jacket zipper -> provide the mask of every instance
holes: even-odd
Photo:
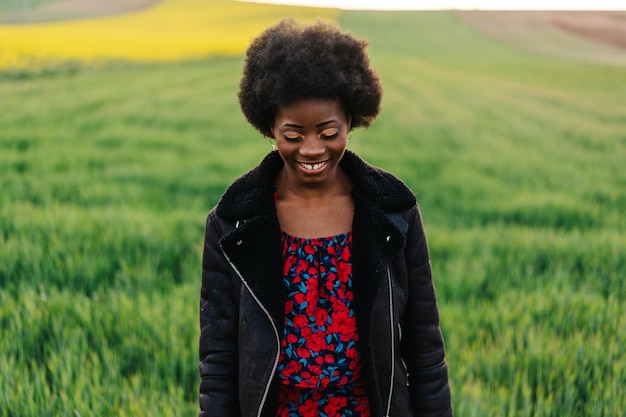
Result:
[[[387,275],[389,295],[389,308],[390,320],[391,342],[391,376],[387,406],[385,417],[390,417],[390,413],[392,398],[395,375],[395,337],[394,314],[393,289],[390,271],[387,267]]]
[[[258,408],[257,417],[261,417],[262,410],[268,396],[271,383],[273,379],[278,366],[280,354],[280,339],[277,328],[269,312],[266,308],[260,301],[251,289],[246,281],[240,272],[227,255],[222,245],[220,243],[220,248],[230,266],[241,280],[259,306],[268,318],[274,331],[277,347],[277,351],[270,377],[266,385],[263,396]]]

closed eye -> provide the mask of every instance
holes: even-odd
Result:
[[[336,138],[339,134],[339,129],[331,129],[333,130],[328,130],[321,133],[320,138],[328,140]]]
[[[287,135],[283,133],[283,137],[286,141],[291,142],[297,142],[303,139],[301,135]]]
[[[327,128],[320,132],[318,137],[323,140],[331,140],[337,138],[340,132],[340,128],[335,127],[331,128]],[[304,139],[304,135],[297,132],[288,131],[290,132],[281,132],[282,137],[287,141],[293,143],[301,141]]]

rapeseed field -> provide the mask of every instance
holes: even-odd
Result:
[[[152,7],[115,16],[95,17],[68,21],[0,26],[0,69],[46,66],[63,61],[96,62],[108,60],[125,61],[162,61],[199,58],[211,55],[230,55],[242,53],[252,37],[269,25],[286,16],[293,16],[301,20],[309,21],[319,18],[334,20],[340,11],[335,9],[300,7],[247,3],[230,0],[164,0]]]

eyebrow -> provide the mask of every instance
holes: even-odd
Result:
[[[325,121],[314,126],[317,128],[322,127],[329,124],[334,123],[340,123],[339,121],[335,119],[330,119],[332,120]],[[303,126],[296,124],[290,123],[286,123],[282,125],[283,127],[302,128],[303,128]]]

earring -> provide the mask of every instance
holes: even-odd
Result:
[[[276,140],[274,135],[274,131],[272,125],[270,125],[269,128],[272,136],[269,139],[273,152],[274,151],[277,149]]]

